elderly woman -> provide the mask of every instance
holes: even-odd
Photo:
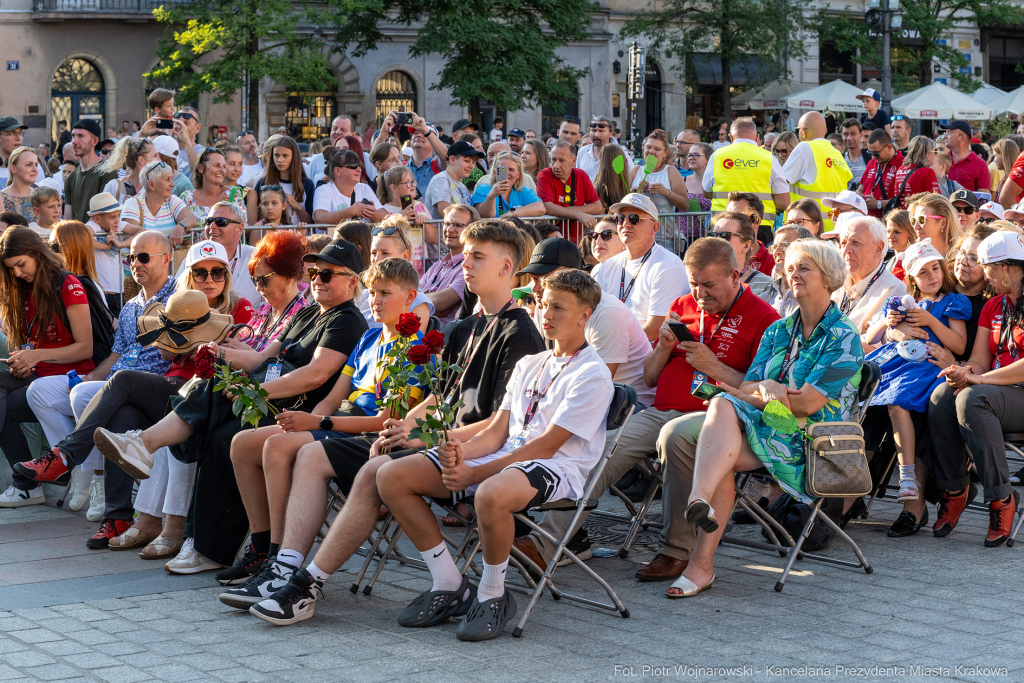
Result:
[[[525,170],[520,156],[512,152],[502,152],[495,157],[492,171],[488,177],[483,178],[476,184],[472,200],[473,204],[480,212],[482,218],[501,216],[531,217],[544,215],[544,203],[540,200],[535,191],[524,185]],[[507,171],[507,179],[503,181],[498,180],[503,168]],[[493,185],[488,182],[494,180]]]
[[[793,242],[799,239],[815,239],[815,235],[809,230],[797,224],[790,223],[782,226],[776,231],[774,241],[768,248],[775,261],[775,267],[773,271],[772,278],[779,293],[773,306],[780,315],[785,317],[796,311],[797,305],[793,291],[789,288],[788,281],[785,275],[785,258],[786,252]]]
[[[820,204],[813,199],[803,198],[791,204],[786,211],[786,223],[799,225],[811,232],[813,237],[820,237],[823,230],[823,216]],[[776,258],[777,263],[781,262]]]
[[[160,161],[160,155],[153,143],[145,138],[124,137],[118,142],[112,151],[100,165],[100,172],[105,173],[124,169],[126,173],[124,177],[109,181],[103,190],[113,195],[122,204],[145,188],[140,178],[141,172],[146,165],[153,161]]]
[[[737,261],[741,268],[741,282],[748,285],[753,293],[770,305],[774,304],[779,295],[779,291],[771,278],[750,265],[751,260],[758,250],[756,232],[747,214],[726,211],[715,216],[716,223],[709,236],[717,237],[728,240],[735,253]]]
[[[182,200],[174,195],[174,181],[175,171],[163,161],[154,161],[146,165],[140,174],[143,191],[126,201],[121,216],[122,220],[143,230],[155,230],[169,237],[172,247],[180,246],[187,230],[197,227],[197,219]]]
[[[959,239],[962,233],[962,229],[956,211],[951,203],[940,194],[931,193],[917,198],[908,208],[911,216],[911,223],[919,240],[930,238],[933,244],[940,253],[948,254],[949,247]]]
[[[734,473],[766,468],[786,492],[804,503],[813,499],[804,492],[805,465],[804,442],[801,433],[782,434],[766,426],[761,417],[768,402],[776,399],[802,421],[849,421],[857,390],[854,380],[858,375],[863,357],[859,333],[829,298],[845,281],[847,270],[839,251],[825,242],[802,239],[791,244],[786,255],[786,275],[799,307],[793,315],[773,323],[764,333],[756,356],[740,388],[722,387],[728,395],[713,398],[698,441],[692,489],[685,515],[686,521],[700,528],[695,548],[681,577],[666,591],[669,598],[691,597],[710,587],[714,580],[713,558],[724,527],[715,514],[729,514],[734,505]]]
[[[1024,344],[1024,238],[1014,233],[999,231],[985,239],[978,247],[978,259],[984,270],[986,280],[996,294],[983,307],[971,358],[965,364],[949,366],[939,374],[947,380],[932,393],[928,414],[928,425],[936,444],[942,445],[934,451],[932,465],[936,486],[940,491],[939,513],[932,532],[942,538],[953,530],[968,502],[969,460],[973,462],[983,489],[984,500],[989,506],[989,528],[983,545],[996,548],[1009,538],[1018,496],[1013,492],[1002,433],[1024,431],[1024,364],[1019,360]]]

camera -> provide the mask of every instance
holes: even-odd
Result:
[[[401,126],[408,126],[412,124],[412,113],[406,112],[396,112],[396,125]]]
[[[157,129],[165,129],[169,130],[174,128],[174,121],[171,119],[163,119],[161,118],[156,121],[155,125]]]

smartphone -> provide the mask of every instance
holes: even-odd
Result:
[[[156,124],[155,123],[157,129],[173,129],[174,125],[173,119],[161,119],[157,119]]]
[[[408,126],[412,124],[412,114],[408,112],[396,112],[396,125],[401,126]]]
[[[668,325],[680,342],[695,342],[696,340],[683,322],[669,322]]]
[[[702,382],[692,392],[693,397],[703,400],[709,400],[721,393],[725,393],[725,390],[718,386],[706,382]]]
[[[414,200],[412,196],[402,196],[401,199],[401,207],[403,210],[412,205]]]
[[[496,172],[496,176],[497,182],[504,182],[508,180],[508,166],[500,166]]]

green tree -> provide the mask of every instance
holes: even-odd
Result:
[[[683,65],[693,53],[714,53],[721,62],[724,116],[727,121],[731,116],[732,67],[742,58],[755,57],[769,64],[776,64],[784,76],[788,73],[788,59],[806,56],[805,41],[800,38],[800,33],[808,24],[807,18],[811,16],[809,0],[719,0],[713,3],[702,0],[664,0],[649,10],[635,14],[625,25],[622,31],[623,37],[636,37],[646,42],[655,53],[672,58]]]
[[[162,65],[145,76],[176,84],[180,100],[192,99],[205,92],[214,93],[216,102],[229,102],[238,90],[245,86],[247,74],[251,85],[248,92],[248,129],[259,130],[259,81],[267,77],[294,91],[320,91],[332,76],[322,40],[298,33],[297,26],[308,14],[302,6],[288,0],[186,0],[166,4],[153,11],[157,21],[167,25],[167,36],[161,40],[158,52]]]
[[[902,16],[902,27],[892,30],[892,72],[894,96],[930,84],[933,77],[932,63],[936,62],[956,80],[959,89],[971,93],[983,84],[970,73],[960,73],[960,69],[973,66],[951,38],[953,29],[967,25],[990,26],[1020,24],[1024,19],[1024,11],[1015,0],[901,0],[899,12]],[[863,20],[862,10],[846,6],[844,14],[835,14],[834,10],[824,10],[818,15],[817,22],[820,37],[835,40],[838,50],[853,52],[855,63],[880,68],[882,61],[880,32],[869,28]]]
[[[336,27],[335,42],[338,49],[349,50],[355,56],[361,56],[390,39],[381,28],[385,23],[409,26],[422,22],[417,39],[407,50],[411,58],[440,54],[445,63],[430,89],[451,92],[452,104],[468,107],[473,121],[480,125],[480,101],[488,98],[498,109],[516,110],[536,105],[556,107],[578,98],[577,83],[589,73],[589,68],[575,68],[556,54],[556,49],[570,42],[585,40],[590,37],[591,12],[597,7],[588,0],[474,0],[458,3],[447,0],[328,0],[331,18]]]

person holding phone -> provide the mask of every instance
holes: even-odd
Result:
[[[381,207],[380,203],[370,187],[361,181],[364,171],[359,155],[350,150],[341,150],[334,148],[328,152],[326,172],[329,181],[315,190],[313,204],[313,218],[316,223],[330,223],[334,224],[351,219],[360,219],[376,223],[390,214]]]
[[[524,186],[525,170],[520,156],[512,152],[502,152],[495,156],[493,173],[494,185],[486,183],[484,178],[478,182],[473,192],[472,203],[480,212],[481,216],[486,218],[506,216],[527,217],[544,215],[545,209],[544,202],[539,198],[534,190]]]
[[[408,222],[424,228],[424,238],[429,260],[435,261],[439,258],[437,242],[437,226],[433,224],[423,224],[430,219],[429,213],[423,203],[415,199],[417,189],[415,176],[409,167],[399,164],[392,167],[380,177],[381,194],[386,194],[387,199],[382,208],[389,214],[401,213]]]

